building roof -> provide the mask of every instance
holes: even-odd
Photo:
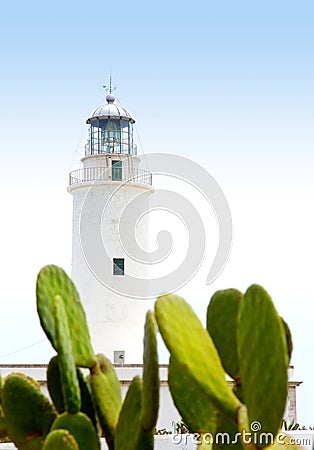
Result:
[[[86,123],[90,124],[93,119],[108,118],[121,119],[119,118],[125,119],[134,123],[135,121],[130,114],[125,108],[118,104],[114,103],[115,99],[114,95],[111,92],[106,98],[107,103],[102,105],[95,109],[91,116],[87,119]]]

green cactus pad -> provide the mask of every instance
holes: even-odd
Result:
[[[153,449],[152,431],[144,432],[141,427],[142,405],[142,382],[139,376],[133,378],[127,393],[121,412],[117,426],[114,450],[149,450]]]
[[[192,309],[182,298],[176,295],[171,294],[160,296],[155,303],[155,314],[158,326],[163,339],[171,355],[185,372],[184,376],[189,378],[195,385],[195,389],[202,392],[207,400],[211,402],[220,410],[230,418],[235,420],[237,410],[242,404],[231,391],[225,379],[225,374],[217,351],[208,332],[204,328]]]
[[[153,450],[154,448],[154,434],[153,430],[145,431],[141,429],[139,434],[138,441],[136,445],[136,450]]]
[[[2,396],[3,382],[3,380],[0,372],[0,402],[1,404]]]
[[[252,285],[246,292],[241,302],[238,323],[238,346],[240,369],[244,400],[247,407],[249,426],[254,422],[258,422],[262,428],[257,434],[270,433],[275,436],[280,426],[286,403],[288,378],[287,377],[288,363],[286,339],[283,325],[270,297],[264,289],[257,285]]]
[[[58,362],[59,363],[60,377],[64,402],[66,411],[73,414],[81,410],[81,401],[80,390],[72,348],[69,328],[68,326],[67,317],[64,310],[63,302],[60,296],[56,295],[53,300],[55,305],[55,322],[56,340],[59,359]]]
[[[54,430],[49,433],[46,438],[44,443],[43,450],[79,450],[79,446],[74,437],[68,430],[62,429],[57,429],[59,430]]]
[[[94,427],[91,421],[85,414],[80,412],[75,414],[71,414],[66,412],[57,417],[52,426],[51,430],[61,429],[65,429],[69,431],[74,437],[78,444],[80,450],[100,450],[100,441],[97,435]]]
[[[290,329],[288,325],[285,320],[281,317],[285,333],[287,346],[288,358],[289,363],[292,355],[293,347],[292,337]]]
[[[0,440],[2,440],[7,437],[7,433],[5,423],[5,419],[2,407],[1,406],[2,395],[3,381],[0,373]]]
[[[63,413],[65,410],[64,399],[62,391],[62,386],[60,377],[59,362],[58,364],[59,358],[58,356],[53,356],[49,362],[47,370],[47,385],[50,396],[58,413]]]
[[[77,374],[79,382],[80,389],[81,395],[81,412],[85,413],[90,419],[92,422],[96,430],[97,430],[97,422],[96,415],[93,403],[89,384],[84,377],[84,376],[80,369],[77,369]]]
[[[215,433],[217,427],[218,415],[218,410],[208,399],[204,393],[189,375],[181,364],[177,363],[171,356],[168,371],[168,379],[170,391],[175,405],[188,428],[191,432],[206,433]]]
[[[218,420],[218,424],[213,444],[213,450],[224,450],[228,449],[237,450],[243,450],[243,448],[239,434],[239,430],[237,425],[233,421],[229,420],[225,415],[220,414]]]
[[[143,359],[144,363],[143,376],[143,397],[142,420],[142,428],[146,431],[153,430],[155,427],[157,422],[159,405],[159,376],[158,357],[157,348],[156,325],[154,314],[149,310],[146,316],[144,340],[144,352]]]
[[[232,389],[232,390],[239,400],[243,403],[244,403],[243,389],[241,384],[235,384]]]
[[[241,292],[235,289],[219,290],[213,295],[208,306],[207,313],[207,329],[210,334],[217,349],[222,363],[225,370],[233,379],[240,379],[237,349],[237,321],[240,302],[243,296]]]
[[[41,392],[36,382],[23,374],[15,373],[11,373],[5,380],[3,391],[2,405],[5,417],[7,433],[10,438],[20,450],[41,450],[45,438],[56,416],[55,410],[46,397]]]
[[[97,357],[98,362],[91,371],[89,379],[92,396],[99,421],[109,447],[111,448],[114,437],[117,424],[122,405],[122,400],[120,384],[113,366],[112,365],[108,358],[101,354],[100,353]]]
[[[7,437],[6,425],[5,424],[5,419],[2,407],[0,405],[0,440],[2,440]]]
[[[70,333],[73,352],[76,365],[89,368],[94,365],[95,359],[91,345],[89,332],[84,311],[79,298],[79,295],[72,281],[62,269],[54,265],[50,265],[44,267],[38,274],[36,287],[37,303],[37,308],[41,324],[46,334],[54,348],[58,351],[58,345],[56,335],[54,312],[54,298],[58,296],[62,299],[68,322]]]
[[[62,387],[61,383],[59,366],[58,362],[60,357],[56,356],[50,359],[47,371],[47,380],[48,390],[55,407],[59,413],[63,413],[65,410],[64,399],[62,391]],[[77,369],[77,378],[78,378],[81,395],[81,412],[85,413],[89,417],[96,428],[97,428],[97,421],[92,400],[90,391],[89,386],[82,373],[80,369]]]

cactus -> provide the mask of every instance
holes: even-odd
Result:
[[[157,420],[159,405],[159,388],[160,382],[159,382],[157,346],[156,325],[154,314],[149,310],[146,316],[144,339],[144,351],[143,360],[144,364],[143,373],[143,397],[141,427],[147,432],[151,431],[155,428]]]
[[[155,305],[156,320],[161,334],[170,353],[169,376],[169,385],[174,401],[184,420],[191,430],[210,433],[229,432],[234,439],[238,433],[249,433],[254,431],[254,438],[258,443],[258,447],[265,447],[269,442],[263,442],[263,433],[269,433],[275,438],[279,428],[287,397],[287,376],[288,362],[292,346],[289,342],[290,334],[282,319],[278,315],[270,297],[260,286],[253,285],[246,292],[244,296],[238,291],[231,289],[215,293],[208,307],[207,318],[208,340],[204,335],[203,327],[189,306],[179,297],[171,294],[159,297]],[[224,368],[236,381],[232,396],[227,396],[221,364]],[[256,450],[255,442],[236,442],[236,447]],[[261,425],[261,430],[250,429],[254,421]],[[210,336],[216,344],[221,360],[219,358]],[[215,449],[220,449],[226,446],[214,444]],[[207,443],[202,443],[199,448],[206,448]]]
[[[63,413],[65,410],[64,399],[62,391],[62,386],[60,377],[59,360],[58,356],[53,356],[49,362],[47,370],[47,385],[50,396],[58,413]]]
[[[62,300],[67,318],[70,334],[74,359],[77,366],[91,368],[95,363],[95,357],[91,345],[89,332],[84,311],[80,301],[79,295],[72,281],[62,269],[54,265],[50,265],[44,267],[38,274],[36,286],[37,309],[42,327],[54,348],[58,351],[58,345],[56,335],[54,305],[54,299],[57,295]]]
[[[144,353],[143,358],[144,362],[143,381],[138,376],[134,377],[128,390],[119,418],[116,431],[115,444],[115,450],[123,450],[127,448],[130,450],[149,450],[154,448],[154,435],[153,431],[156,425],[159,405],[159,386],[158,363],[157,348],[156,325],[153,313],[149,311],[146,316],[144,340]]]
[[[194,382],[193,378],[185,371],[183,365],[174,360],[172,356],[170,358],[168,373],[168,379],[170,391],[176,407],[180,413],[183,420],[191,432],[203,433],[207,432],[214,434],[217,428],[218,416],[218,410],[206,397]]]
[[[54,356],[50,361],[48,365],[47,372],[47,380],[48,390],[51,398],[58,413],[62,413],[66,410],[64,402],[64,397],[62,391],[62,385],[60,377],[59,362],[59,356]],[[81,412],[84,412],[91,420],[94,425],[95,429],[97,429],[97,421],[88,382],[85,379],[80,369],[77,369],[77,377],[78,379],[81,397]]]
[[[40,450],[54,420],[56,416],[55,410],[46,397],[40,392],[39,385],[33,380],[23,374],[11,373],[5,380],[2,396],[2,405],[5,416],[6,426],[8,435],[19,449],[24,450]]]
[[[139,376],[133,377],[133,379],[129,388],[122,408],[117,427],[115,442],[115,450],[125,450],[126,448],[129,450],[138,450],[145,449],[145,447],[140,447],[139,444],[141,437],[142,404],[142,382]]]
[[[0,438],[1,440],[7,437],[7,433],[5,423],[5,419],[3,410],[1,406],[2,397],[3,381],[0,373]]]
[[[69,413],[77,413],[81,407],[81,399],[80,390],[74,358],[72,351],[72,348],[67,318],[61,297],[57,295],[53,300],[55,308],[55,321],[56,343],[58,352],[60,376],[62,390],[65,408]]]
[[[276,436],[280,426],[286,403],[288,380],[288,356],[286,339],[283,325],[270,297],[264,289],[257,285],[252,285],[245,293],[240,305],[238,329],[238,345],[240,369],[244,400],[248,410],[249,423],[258,422],[262,428],[257,434],[270,433]]]
[[[6,438],[7,436],[6,426],[5,422],[5,418],[3,410],[1,406],[0,407],[0,440],[2,440]]]
[[[89,380],[92,395],[99,421],[108,445],[109,449],[113,448],[113,442],[116,428],[122,404],[122,400],[120,384],[115,371],[109,360],[104,355],[100,354],[96,356],[98,363],[92,368]]]
[[[83,413],[79,412],[75,414],[71,414],[66,412],[58,416],[52,425],[51,430],[61,429],[65,429],[69,431],[74,437],[78,445],[80,450],[100,450],[100,441],[98,437],[94,427],[90,419]]]
[[[81,412],[85,413],[90,419],[94,426],[97,432],[98,428],[98,424],[95,410],[90,389],[90,387],[89,382],[85,379],[83,374],[80,369],[77,369],[77,374],[79,382],[80,389],[81,395]]]
[[[220,356],[225,371],[236,381],[239,377],[239,365],[237,349],[237,320],[240,303],[243,296],[242,293],[235,289],[229,289],[225,290],[217,291],[212,297],[209,303],[207,311],[207,329],[211,336]]]
[[[241,440],[238,433],[239,433],[238,425],[232,421],[222,414],[219,414],[217,422],[217,426],[214,434],[218,438],[214,440],[213,447],[214,450],[223,450],[232,447],[232,450],[243,450],[243,447],[241,443]]]
[[[68,430],[62,429],[52,430],[46,437],[43,447],[43,450],[79,450],[79,447],[74,437]]]
[[[284,328],[286,339],[288,355],[288,360],[290,363],[291,355],[292,357],[293,346],[291,332],[289,327],[285,320],[281,317],[281,320]]]
[[[229,388],[225,379],[225,374],[217,351],[208,332],[204,329],[201,323],[190,306],[180,297],[172,294],[171,294],[158,297],[155,307],[155,313],[159,330],[168,349],[171,355],[174,359],[182,368],[186,372],[184,376],[189,377],[190,383],[195,385],[195,389],[202,393],[203,399],[209,401],[231,419],[235,419],[241,403]],[[173,317],[177,318],[174,320],[168,320]]]
[[[260,422],[262,430],[255,432],[255,442],[233,442],[234,450],[257,450],[270,444],[261,440],[261,433],[269,433],[275,436],[279,428],[287,395],[287,371],[292,349],[292,342],[289,327],[279,316],[268,294],[260,286],[252,285],[244,295],[234,289],[219,291],[212,296],[207,312],[207,329],[205,329],[189,305],[181,298],[172,294],[160,296],[155,303],[155,313],[147,312],[144,335],[143,378],[134,377],[122,404],[120,384],[112,364],[104,355],[94,355],[84,312],[74,285],[64,271],[56,266],[45,266],[37,277],[37,308],[43,328],[58,354],[49,363],[47,374],[49,392],[59,413],[58,417],[54,407],[40,392],[38,383],[25,375],[13,373],[3,381],[0,376],[0,434],[9,436],[20,450],[100,450],[99,432],[103,432],[110,450],[152,450],[154,446],[153,430],[156,425],[159,403],[159,386],[156,324],[170,353],[169,374],[169,386],[175,405],[191,431],[206,434],[229,433],[231,441],[252,431],[252,422]],[[214,445],[203,441],[198,449],[223,450],[227,445],[215,441]],[[235,381],[232,391],[226,382],[225,372]],[[288,442],[280,446],[280,450],[295,450]],[[85,379],[79,367],[90,369]],[[279,450],[277,443],[269,450]]]

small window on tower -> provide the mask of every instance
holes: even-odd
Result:
[[[124,258],[113,258],[113,275],[124,275]]]
[[[120,160],[112,160],[112,180],[117,181],[121,181],[122,179],[122,161]]]
[[[114,351],[114,364],[116,364],[123,365],[125,360],[125,351]]]

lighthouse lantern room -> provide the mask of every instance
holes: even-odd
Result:
[[[105,154],[103,153],[112,154],[137,155],[137,149],[133,142],[133,125],[135,121],[130,115],[126,109],[119,105],[115,104],[115,98],[113,94],[108,94],[106,98],[107,103],[97,108],[94,112],[91,117],[87,119],[87,124],[89,124],[89,139],[86,148],[86,156],[90,155]]]

